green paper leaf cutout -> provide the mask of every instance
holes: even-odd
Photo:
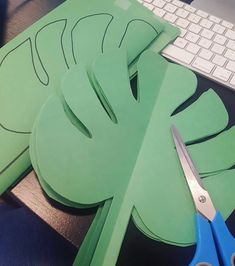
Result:
[[[210,195],[216,208],[217,209],[221,212],[222,216],[226,219],[231,213],[234,209],[235,196],[234,194],[235,180],[234,176],[235,172],[234,169],[232,170],[227,170],[223,172],[203,179],[203,183],[205,187],[210,193]]]
[[[15,49],[9,52],[0,62],[1,87],[0,92],[1,100],[2,98],[0,109],[0,121],[3,129],[20,134],[29,134],[31,130],[33,122],[39,108],[45,100],[45,98],[48,94],[48,90],[44,88],[41,88],[41,84],[36,75],[34,66],[32,63],[32,49],[31,51],[32,44],[30,39],[28,39],[22,43]],[[37,97],[37,104],[31,106],[31,97]],[[29,95],[24,100],[24,105],[20,100],[22,95]],[[30,106],[31,112],[27,113]],[[27,115],[27,119],[21,119]],[[24,65],[27,69],[27,72],[23,66]],[[18,64],[15,64],[17,60]],[[23,64],[19,62],[25,62]],[[14,72],[14,77],[12,76]]]
[[[113,15],[108,13],[102,13],[98,14],[91,14],[81,18],[76,22],[71,31],[72,51],[74,63],[77,64],[77,62],[81,63],[85,65],[89,62],[89,66],[93,60],[96,56],[104,51],[104,42],[107,30],[109,26],[113,19]],[[86,53],[83,52],[85,47],[89,46]],[[94,42],[97,43],[94,48]],[[94,32],[94,28],[98,29]],[[99,25],[98,28],[97,24]]]
[[[36,32],[34,38],[33,48],[34,53],[32,55],[34,62],[36,75],[41,83],[46,86],[49,86],[50,89],[54,89],[59,86],[58,77],[62,75],[69,69],[69,65],[67,59],[64,49],[64,45],[65,33],[67,25],[67,19],[59,19],[47,23]]]
[[[201,143],[197,145],[190,145],[190,151],[194,159],[197,163],[199,171],[204,175],[208,175],[208,173],[217,172],[231,168],[235,162],[235,152],[234,154],[235,146],[234,142],[235,130],[235,126],[221,133],[212,139]],[[203,160],[201,154],[203,153],[206,160]]]
[[[226,126],[228,122],[228,114],[225,114],[221,108],[217,109],[216,110],[217,106],[221,106],[221,101],[217,94],[211,89],[203,93],[200,97],[198,101],[194,102],[194,104],[188,107],[184,111],[174,115],[174,123],[181,129],[184,139],[185,143],[191,143],[195,139],[199,140],[204,138],[202,137],[213,135],[213,132],[218,132]],[[189,126],[184,122],[189,120],[193,121]],[[198,114],[203,114],[203,119],[199,118]],[[199,150],[198,145],[195,145]],[[208,127],[208,123],[211,125]],[[207,111],[210,110],[210,112]]]
[[[149,51],[143,53],[138,62],[138,95],[137,100],[133,97],[129,82],[127,58],[126,53],[121,49],[103,54],[95,61],[92,68],[92,75],[88,76],[83,67],[79,65],[68,71],[62,82],[60,96],[51,96],[42,108],[34,127],[33,133],[37,141],[31,141],[30,151],[33,157],[36,153],[36,161],[40,176],[49,187],[62,197],[87,207],[111,199],[112,203],[106,219],[95,251],[90,265],[113,265],[116,260],[122,240],[124,236],[129,219],[135,209],[134,221],[143,232],[151,237],[180,245],[184,245],[194,242],[194,208],[189,191],[176,155],[170,131],[171,124],[181,125],[183,136],[187,136],[188,140],[193,141],[219,132],[226,126],[227,120],[226,109],[217,95],[211,90],[204,94],[181,115],[171,116],[175,109],[195,93],[196,83],[196,77],[192,72],[181,66],[169,63],[160,56]],[[188,130],[187,125],[192,125],[191,118],[195,120],[211,119],[201,123],[207,126],[207,131],[201,126],[195,126],[195,130]],[[202,116],[204,109],[216,115]],[[179,84],[175,80],[183,80],[179,88]],[[207,99],[212,101],[208,108]]]
[[[90,265],[96,247],[99,240],[100,235],[103,229],[104,223],[107,217],[108,212],[111,204],[113,202],[110,200],[106,200],[103,206],[100,206],[86,236],[83,242],[75,259],[73,265]]]
[[[174,27],[159,19],[134,0],[128,1],[129,5],[125,6],[119,1],[104,0],[100,1],[68,0],[44,17],[3,47],[0,51],[0,78],[1,82],[0,91],[0,134],[1,139],[0,166],[0,194],[6,190],[30,165],[28,153],[29,137],[35,117],[48,96],[56,92],[60,87],[61,78],[66,71],[78,63],[84,65],[86,69],[90,71],[90,65],[96,56],[110,50],[120,47],[126,47],[128,56],[128,64],[135,66],[133,62],[145,48],[157,40],[163,33],[169,39],[159,40],[161,49],[177,36],[178,30]]]
[[[31,161],[35,171],[36,171],[40,184],[49,197],[54,200],[64,205],[71,207],[78,208],[82,208],[83,206],[75,202],[69,201],[69,200],[65,198],[60,196],[59,194],[52,190],[52,188],[46,183],[41,175],[40,170],[37,164],[37,160],[36,151],[33,153],[32,151],[30,158]],[[36,137],[34,133],[36,130],[35,128],[31,135],[30,140],[30,146],[32,147],[36,145]],[[35,121],[35,126],[36,124],[36,119]]]
[[[106,200],[103,206],[101,205],[98,210],[86,236],[81,245],[78,253],[74,261],[73,265],[89,265],[92,259],[92,257],[99,239],[99,237],[102,231],[104,223],[108,213],[111,204],[111,200]],[[83,208],[84,206],[80,204],[70,201],[62,197],[57,193],[51,189],[51,188],[44,180],[37,165],[36,152],[31,152],[31,160],[38,177],[40,184],[49,197],[58,202],[62,204],[70,207],[79,208]],[[35,128],[31,135],[30,142],[30,146],[35,148],[36,139],[35,132]],[[36,125],[36,120],[35,123]]]

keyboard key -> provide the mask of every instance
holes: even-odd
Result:
[[[191,23],[188,28],[188,30],[194,33],[198,34],[202,29],[202,27],[196,24],[192,23]]]
[[[227,65],[226,66],[227,69],[233,71],[231,72],[235,72],[235,62],[233,61],[229,61]]]
[[[228,80],[230,77],[232,73],[230,71],[218,66],[217,66],[214,72],[213,71],[213,76],[214,76],[224,81],[228,81]]]
[[[229,29],[232,29],[233,28],[233,24],[227,21],[223,20],[221,24],[223,26]]]
[[[182,63],[189,64],[191,63],[194,57],[195,56],[191,53],[175,46],[173,45],[169,45],[163,50],[163,54],[170,56],[171,58],[175,58],[177,60],[181,61]]]
[[[179,7],[183,7],[184,4],[182,4],[184,3],[178,0],[173,0],[173,2],[172,3],[177,6]]]
[[[213,44],[212,48],[211,49],[212,52],[214,52],[218,54],[222,54],[224,52],[225,48],[225,47],[218,44]]]
[[[203,29],[200,35],[208,39],[211,39],[213,37],[214,33],[213,31],[207,29]]]
[[[226,46],[226,47],[231,49],[234,50],[235,50],[235,41],[233,41],[229,40]]]
[[[191,14],[188,16],[188,20],[196,24],[200,21],[201,18],[199,18],[201,17],[195,14]]]
[[[181,34],[180,32],[180,37],[184,37],[187,32],[187,30],[180,28]]]
[[[198,44],[204,48],[208,49],[211,45],[212,43],[213,42],[205,38],[201,38]]]
[[[156,16],[163,17],[165,15],[166,11],[162,9],[158,8],[155,8],[153,11],[153,12]]]
[[[215,55],[215,56],[212,61],[214,63],[217,65],[218,65],[222,67],[225,63],[227,61],[226,58],[222,57],[224,56],[219,55]]]
[[[196,58],[192,65],[194,67],[204,72],[209,73],[211,72],[214,66],[214,64],[206,60],[199,57],[197,58]]]
[[[212,22],[206,19],[202,19],[200,22],[200,24],[201,26],[206,28],[209,29],[210,29],[213,24]]]
[[[166,12],[174,13],[176,11],[177,7],[169,3],[168,3],[164,6],[164,10],[168,11]]]
[[[208,17],[208,13],[205,12],[201,10],[197,10],[197,12],[196,13],[200,16],[204,18],[207,18]]]
[[[209,21],[210,20],[215,23],[220,23],[221,19],[212,15],[210,15],[209,17]]]
[[[187,42],[185,39],[178,37],[174,42],[175,45],[181,48],[184,48],[186,46]]]
[[[164,19],[171,23],[174,23],[176,21],[177,17],[175,14],[167,13],[164,17]]]
[[[186,48],[186,50],[194,54],[197,54],[200,49],[200,46],[197,45],[192,43],[189,43]]]
[[[181,8],[180,8],[176,11],[176,15],[182,18],[186,18],[188,16],[189,12]]]
[[[177,26],[184,28],[188,28],[186,27],[190,24],[189,23],[187,20],[180,18],[176,21],[176,25],[179,25]]]
[[[213,54],[210,50],[202,49],[201,50],[199,54],[199,56],[207,60],[210,60],[213,55]]]
[[[162,51],[162,55],[180,64],[185,65],[190,69],[203,74],[209,78],[227,86],[230,84],[230,87],[235,90],[235,25],[218,17],[193,7],[178,0],[136,0],[152,10],[155,15],[163,18],[180,29],[180,36],[170,45]]]
[[[228,49],[225,54],[224,56],[229,59],[231,60],[235,60],[235,51],[233,51],[229,49]]]
[[[225,36],[229,38],[230,39],[235,40],[235,31],[231,30],[228,30],[225,34]]]
[[[194,43],[196,43],[200,37],[200,36],[195,34],[191,32],[190,32],[186,35],[186,39],[191,42]]]
[[[214,36],[214,41],[219,44],[222,45],[224,45],[227,40],[227,38],[222,35],[216,34],[215,38]],[[229,48],[231,47],[226,46]]]
[[[235,86],[235,75],[234,75],[230,82],[231,84]]]
[[[194,13],[196,10],[197,9],[189,5],[185,5],[184,8],[186,10],[192,13]]]
[[[213,31],[219,34],[223,34],[225,30],[225,27],[222,26],[218,24],[215,24],[212,29]]]
[[[165,4],[165,1],[161,0],[154,0],[153,5],[154,5],[159,8],[163,8]]]

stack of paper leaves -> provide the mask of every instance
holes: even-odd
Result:
[[[121,46],[127,50],[130,75],[134,74],[136,59],[141,52],[148,47],[154,50],[159,51],[168,43],[176,37],[179,31],[175,28],[159,19],[134,0],[104,0],[100,1],[92,0],[67,0],[66,2],[36,23],[0,50],[0,148],[0,193],[4,192],[30,165],[28,150],[29,137],[36,114],[49,95],[59,88],[61,78],[67,70],[78,63],[83,65],[89,71],[91,63],[97,55]]]
[[[50,97],[43,106],[34,124],[30,147],[32,163],[42,185],[48,195],[63,204],[85,208],[97,205],[104,206],[99,209],[93,224],[76,261],[77,265],[114,265],[130,218],[132,218],[139,229],[150,238],[181,246],[189,245],[195,242],[194,225],[194,209],[190,194],[175,151],[170,131],[172,123],[176,125],[187,143],[198,142],[188,147],[201,173],[207,176],[204,183],[211,195],[215,204],[225,218],[233,211],[234,205],[235,174],[233,170],[226,170],[234,164],[234,146],[232,139],[235,133],[233,128],[216,136],[214,135],[225,128],[228,118],[226,110],[222,102],[215,92],[211,89],[204,93],[192,104],[176,115],[172,115],[178,107],[193,95],[197,84],[195,75],[184,67],[169,63],[159,55],[149,51],[143,53],[137,63],[138,79],[137,98],[133,97],[128,72],[128,58],[124,49],[118,49],[99,56],[94,62],[89,73],[81,64],[70,69],[65,75],[58,93]],[[229,144],[233,153],[223,153]],[[199,143],[206,136],[209,140]]]

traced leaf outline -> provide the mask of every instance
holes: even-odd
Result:
[[[38,79],[43,85],[48,86],[49,82],[49,76],[41,59],[40,55],[38,51],[37,42],[38,35],[42,30],[50,25],[58,22],[63,21],[65,22],[61,36],[61,46],[64,58],[67,68],[69,68],[65,54],[63,44],[63,38],[67,23],[67,19],[61,19],[49,23],[45,25],[37,31],[36,35],[35,36],[35,46],[36,54],[41,65],[47,77],[47,82],[43,82],[38,73],[35,64],[35,60],[33,50],[32,41],[30,37],[25,40],[8,52],[3,58],[0,63],[0,66],[1,68],[8,56],[24,44],[29,43],[30,49],[30,53],[32,61],[33,68],[36,75]],[[8,128],[1,123],[0,122],[0,127],[5,130],[13,133],[20,134],[29,134],[32,132],[26,131],[20,131]]]
[[[36,35],[35,36],[35,46],[36,54],[43,69],[47,77],[47,82],[43,82],[37,72],[37,70],[35,64],[35,58],[34,58],[32,41],[31,37],[29,37],[20,43],[15,47],[8,52],[6,54],[0,62],[0,68],[1,68],[4,62],[10,54],[17,50],[17,49],[23,45],[28,42],[30,47],[30,52],[34,71],[40,83],[44,85],[44,86],[48,86],[49,84],[49,76],[42,61],[38,50],[37,43],[37,39],[38,35],[43,29],[52,24],[57,22],[64,21],[65,23],[61,36],[60,40],[61,42],[61,46],[66,66],[69,69],[68,61],[67,60],[65,54],[63,43],[63,39],[64,35],[67,25],[67,19],[60,19],[51,22],[45,25],[37,31]],[[11,165],[27,151],[29,147],[27,146],[24,150],[17,155],[13,160],[9,162],[9,164],[2,169],[0,171],[0,175],[4,173]],[[17,134],[31,134],[31,132],[15,131],[17,130],[6,128],[4,125],[0,124],[0,126],[3,130]],[[113,17],[113,16],[109,14],[112,18],[110,22],[112,21]],[[72,51],[74,54],[73,49],[73,42],[72,45]],[[105,32],[106,34],[107,29],[106,27]],[[83,19],[82,17],[80,20]],[[72,31],[71,34],[72,36]]]
[[[127,33],[131,23],[135,22],[136,21],[140,21],[145,23],[151,27],[156,33],[157,36],[159,33],[155,27],[153,25],[146,21],[142,19],[134,19],[129,21],[122,37],[118,47],[120,48]]]
[[[76,22],[71,31],[71,40],[72,50],[72,54],[75,64],[77,64],[77,61],[74,50],[74,31],[79,23],[85,19],[90,17],[99,16],[107,15],[108,16],[111,18],[106,27],[103,35],[101,47],[101,51],[103,54],[104,50],[103,48],[104,44],[104,40],[108,29],[111,23],[114,18],[115,17],[111,14],[107,13],[96,13],[98,14],[94,14],[88,15],[86,16],[81,18]]]
[[[29,37],[11,50],[4,56],[0,63],[0,68],[1,68],[4,62],[8,56],[16,50],[23,45],[27,43],[29,43],[31,56],[33,66],[34,70],[34,71],[38,78],[38,76],[36,70],[35,64],[34,61],[32,45],[32,41],[30,37]],[[31,132],[18,131],[16,130],[5,127],[1,122],[0,124],[1,128],[2,128],[7,131],[18,134],[30,134]]]
[[[37,31],[35,38],[35,49],[40,63],[45,72],[48,77],[48,82],[44,83],[40,78],[37,72],[35,64],[35,60],[33,52],[32,41],[30,37],[29,37],[12,49],[4,56],[0,63],[0,68],[1,68],[8,56],[15,51],[20,47],[26,43],[29,43],[32,62],[33,68],[36,75],[38,79],[43,85],[47,86],[49,83],[49,76],[44,66],[39,54],[37,47],[37,39],[38,35],[43,29],[52,24],[61,21],[65,21],[65,23],[61,36],[61,46],[65,62],[68,68],[68,64],[65,55],[63,44],[63,38],[64,34],[67,24],[67,19],[60,19],[62,20],[57,20],[49,23],[45,25]],[[10,168],[14,162],[22,156],[29,148],[29,146],[28,146],[23,150],[12,160],[2,169],[0,171],[0,175],[2,174]],[[22,134],[26,135],[27,134],[31,134],[31,132],[27,132],[14,130],[6,127],[1,123],[0,122],[0,127],[4,130],[13,133],[18,134]]]
[[[21,134],[31,134],[31,132],[18,131],[16,130],[10,129],[6,127],[1,123],[0,122],[0,127],[5,130],[12,133]]]
[[[57,22],[64,21],[65,23],[60,37],[61,47],[65,63],[68,69],[69,69],[69,65],[66,57],[63,43],[64,35],[65,32],[67,27],[68,22],[68,18],[63,18],[51,22],[45,25],[38,30],[35,35],[34,45],[36,53],[36,55],[47,77],[47,81],[45,82],[41,79],[37,71],[35,63],[35,59],[33,50],[33,46],[31,37],[29,37],[20,43],[15,47],[8,52],[6,54],[0,62],[0,69],[1,67],[8,56],[10,54],[16,50],[22,45],[28,42],[29,42],[30,48],[30,52],[34,71],[39,81],[42,85],[47,86],[49,85],[50,78],[42,61],[38,50],[37,41],[38,36],[41,31],[48,26],[52,24]],[[89,17],[97,15],[107,15],[111,18],[108,24],[105,29],[102,41],[101,50],[102,54],[104,51],[104,45],[105,37],[107,33],[109,27],[114,17],[112,14],[106,13],[97,13],[99,14],[94,14],[84,17],[80,18],[73,27],[71,31],[71,46],[73,58],[75,63],[77,63],[74,52],[73,36],[73,32],[76,26],[81,20],[87,18],[85,17]],[[130,21],[129,22],[119,44],[120,48],[126,35],[130,24],[134,21],[137,20],[144,22],[153,28],[158,35],[158,32],[153,25],[144,20],[139,19],[135,19]],[[1,170],[0,171],[0,175],[4,173],[22,154],[24,154],[28,148],[27,146],[24,150],[11,161],[9,163],[6,167]],[[18,131],[16,130],[5,127],[4,125],[0,123],[0,127],[4,130],[12,133],[19,134],[31,134],[31,132]]]
[[[26,152],[29,148],[29,146],[27,146],[24,150],[17,155],[13,160],[9,162],[9,164],[5,166],[1,171],[0,169],[0,175],[4,173],[12,164]]]
[[[45,82],[42,81],[42,80],[37,73],[36,73],[39,80],[43,85],[48,86],[49,84],[50,78],[42,61],[39,53],[38,48],[37,41],[39,33],[44,29],[49,26],[55,23],[63,21],[65,22],[61,35],[60,39],[61,47],[65,63],[67,68],[69,69],[69,67],[65,54],[63,43],[63,39],[64,35],[67,25],[67,19],[58,19],[60,20],[56,20],[45,25],[37,31],[36,35],[35,36],[35,50],[39,61],[47,77],[47,81]],[[36,70],[35,68],[35,72],[37,72]]]

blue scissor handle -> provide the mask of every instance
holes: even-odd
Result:
[[[218,248],[223,262],[223,265],[228,266],[235,266],[235,240],[234,238],[229,231],[226,224],[221,215],[217,210],[215,217],[211,223],[211,225],[216,242]]]
[[[219,266],[219,262],[218,259],[214,240],[212,231],[211,226],[208,220],[201,215],[201,214],[197,213],[196,216],[196,223],[197,243],[196,252],[193,259],[190,264],[189,266],[204,265]]]

